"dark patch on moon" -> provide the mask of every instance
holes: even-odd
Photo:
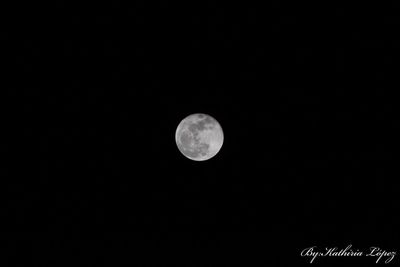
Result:
[[[191,138],[188,133],[183,132],[180,137],[180,142],[181,140],[182,145],[186,146],[190,146],[189,145],[191,141]]]
[[[203,121],[206,123],[210,123],[214,124],[214,120],[209,116],[207,116]]]
[[[188,127],[189,131],[190,131],[195,134],[196,133],[198,128],[197,124],[192,123],[192,125],[191,123]]]
[[[205,125],[207,122],[206,118],[205,120],[199,121],[197,123],[193,123],[188,126],[190,127],[188,127],[191,132],[196,133],[198,131],[202,131],[206,129]]]
[[[196,127],[200,130],[198,131],[201,131],[205,129],[205,124],[204,120],[202,121],[200,121],[197,123],[198,127]]]

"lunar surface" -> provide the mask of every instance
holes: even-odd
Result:
[[[222,129],[219,123],[212,117],[205,114],[198,113],[196,114],[192,114],[181,121],[176,131],[176,142],[179,149],[183,155],[192,160],[199,161],[207,160],[215,156],[220,150],[222,146],[224,138]]]

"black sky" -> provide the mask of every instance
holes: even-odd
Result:
[[[8,223],[5,233],[10,234],[8,259],[18,265],[16,261],[41,262],[41,266],[58,266],[61,262],[81,266],[133,266],[143,261],[180,264],[184,266],[254,266],[308,264],[308,260],[300,256],[301,249],[312,246],[345,247],[350,244],[360,249],[376,246],[394,250],[389,242],[398,239],[396,203],[399,191],[394,182],[395,144],[399,122],[395,115],[396,99],[390,95],[395,91],[397,52],[400,40],[394,33],[399,24],[397,4],[391,3],[384,7],[316,6],[273,2],[263,6],[247,4],[224,6],[206,2],[184,6],[170,3],[122,3],[116,0],[106,5],[76,6],[63,1],[57,1],[46,7],[23,7],[8,22],[8,28],[1,38],[5,46],[5,84],[12,107],[7,110],[5,131],[11,135],[6,141],[7,163],[4,170],[6,198],[3,215]],[[219,121],[224,130],[225,142],[219,154],[206,162],[193,162],[181,155],[175,144],[174,136],[177,125],[187,115],[200,112],[209,114]],[[323,263],[350,262],[354,259],[326,259]]]

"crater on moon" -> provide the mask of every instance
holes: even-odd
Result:
[[[222,129],[219,123],[212,117],[208,115],[200,113],[192,114],[181,121],[176,131],[176,142],[179,149],[183,155],[190,159],[200,161],[206,160],[212,158],[218,153],[222,146],[224,137]]]

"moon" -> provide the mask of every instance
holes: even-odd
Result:
[[[175,137],[178,148],[183,155],[192,160],[199,161],[207,160],[215,156],[220,150],[223,144],[224,136],[221,126],[214,118],[209,115],[202,113],[197,113],[188,116],[181,121],[178,126],[176,132]]]

